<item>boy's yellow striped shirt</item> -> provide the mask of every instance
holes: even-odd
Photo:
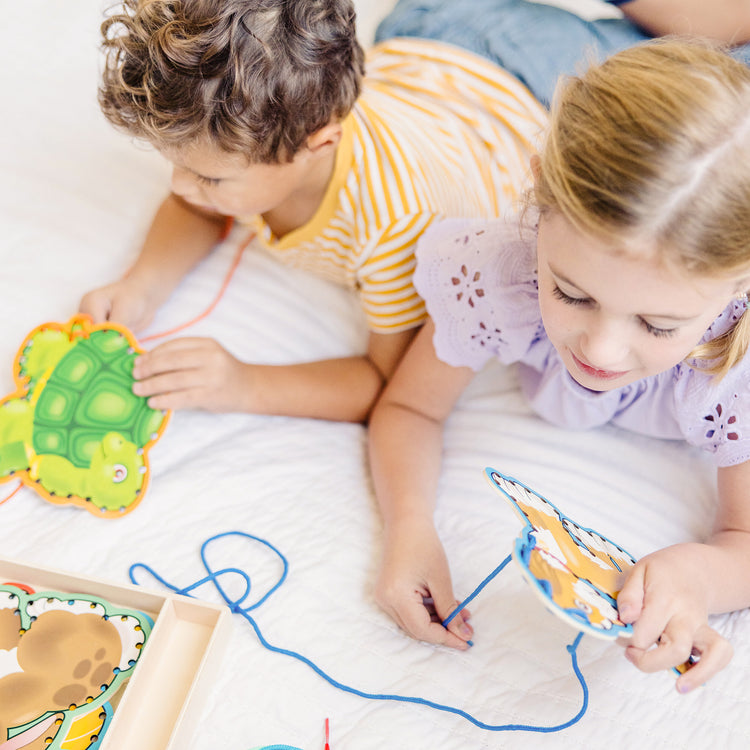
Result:
[[[324,199],[311,222],[277,240],[259,217],[254,218],[263,245],[284,263],[308,270],[358,291],[370,330],[382,333],[402,331],[422,323],[426,311],[411,283],[416,240],[435,219],[455,216],[488,217],[507,214],[530,181],[529,159],[547,119],[545,110],[516,78],[483,58],[444,43],[413,39],[395,39],[375,46],[369,55],[362,94],[343,124],[343,137],[337,153],[335,170]]]

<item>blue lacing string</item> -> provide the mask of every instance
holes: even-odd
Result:
[[[250,612],[263,604],[285,581],[289,568],[287,559],[273,544],[259,537],[242,532],[232,531],[215,535],[204,542],[200,549],[201,560],[208,575],[183,588],[172,585],[145,563],[134,563],[129,570],[130,580],[136,584],[141,583],[136,579],[135,571],[140,569],[145,571],[166,588],[178,594],[190,596],[192,592],[210,581],[232,612],[241,615],[250,624],[263,647],[272,652],[285,655],[305,664],[332,686],[343,691],[369,700],[390,701],[416,704],[462,717],[479,728],[488,731],[524,731],[546,733],[561,731],[578,722],[584,715],[588,707],[589,691],[578,664],[577,649],[584,632],[579,632],[573,643],[566,647],[570,654],[573,670],[582,688],[583,698],[581,709],[571,720],[552,726],[538,726],[523,724],[510,724],[494,725],[483,722],[462,709],[434,702],[424,698],[383,693],[370,693],[347,685],[338,681],[301,653],[275,646],[267,641]],[[250,576],[244,571],[235,567],[223,568],[217,571],[213,571],[206,557],[206,549],[213,541],[228,536],[237,536],[260,543],[272,550],[283,564],[282,573],[276,583],[256,602],[241,606],[249,596],[252,586]],[[239,598],[232,599],[222,587],[219,578],[228,574],[238,575],[245,583],[245,590]],[[443,623],[445,627],[460,610],[478,594],[510,561],[509,555],[451,614]]]
[[[475,589],[475,590],[460,603],[456,607],[447,618],[442,621],[443,627],[447,628],[448,625],[460,611],[470,603],[511,561],[512,556],[508,555]]]

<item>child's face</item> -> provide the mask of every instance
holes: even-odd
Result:
[[[618,252],[617,245],[599,240],[578,231],[556,211],[540,218],[537,250],[540,307],[546,332],[573,378],[584,387],[597,391],[611,390],[669,369],[684,359],[697,344],[713,320],[737,293],[740,280],[723,277],[702,277],[686,274],[657,261],[658,254],[646,245],[642,254]]]
[[[321,162],[319,152],[302,149],[291,162],[276,164],[249,163],[242,154],[225,152],[209,145],[193,145],[185,149],[166,149],[161,152],[173,165],[171,185],[172,191],[192,205],[224,215],[242,217],[263,214],[298,203],[306,207],[322,197],[330,170],[324,175],[319,171],[319,166],[330,167]]]

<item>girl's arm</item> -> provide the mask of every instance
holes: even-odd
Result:
[[[735,45],[743,44],[750,41],[750,2],[746,0],[715,0],[709,3],[704,0],[631,0],[618,5],[626,16],[653,35],[680,34],[708,37]]]
[[[626,652],[629,659],[644,671],[655,671],[677,665],[686,660],[692,649],[700,654],[700,662],[677,680],[677,689],[685,693],[702,684],[727,664],[732,654],[731,646],[707,625],[708,615],[737,610],[750,605],[750,461],[739,465],[718,469],[718,488],[719,504],[713,533],[705,543],[687,543],[666,548],[644,558],[635,566],[618,598],[618,608],[623,621],[635,623],[632,641]]]
[[[472,632],[463,614],[456,615],[446,631],[440,624],[456,606],[447,561],[434,524],[433,518],[442,451],[442,425],[458,398],[473,377],[470,368],[454,368],[440,361],[435,354],[432,343],[434,326],[429,320],[415,339],[372,414],[369,430],[369,449],[374,486],[384,521],[384,554],[376,589],[377,601],[406,632],[418,639],[465,649]]]
[[[717,549],[713,567],[717,575],[712,586],[712,596],[709,606],[709,613],[720,613],[738,610],[750,606],[750,537],[750,461],[737,465],[718,469],[718,485],[719,503],[714,532],[708,543]]]

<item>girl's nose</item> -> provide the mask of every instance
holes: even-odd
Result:
[[[629,348],[627,340],[627,333],[618,325],[614,322],[605,320],[597,320],[586,328],[581,335],[580,344],[581,353],[591,367],[602,370],[623,370]]]

